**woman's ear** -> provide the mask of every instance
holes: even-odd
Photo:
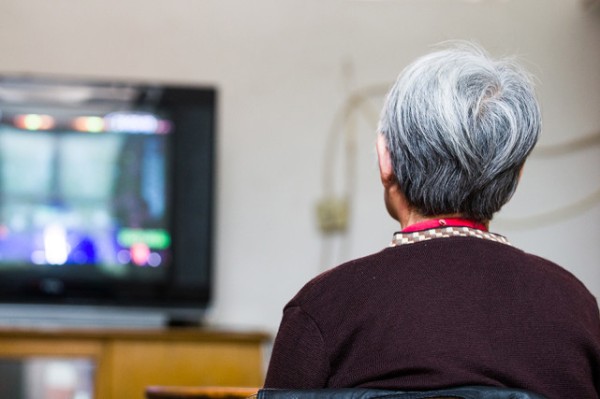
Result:
[[[377,139],[376,147],[378,158],[379,167],[381,180],[384,186],[388,186],[396,181],[390,154],[389,149],[388,151],[387,141],[383,135],[379,132]]]

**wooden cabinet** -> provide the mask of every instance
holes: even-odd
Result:
[[[182,329],[130,330],[36,330],[6,329],[0,330],[0,358],[56,357],[61,358],[89,358],[95,366],[94,385],[94,399],[143,399],[145,387],[152,385],[203,385],[260,387],[263,382],[263,346],[269,343],[269,336],[259,332],[240,332],[188,328]]]

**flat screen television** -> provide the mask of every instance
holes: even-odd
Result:
[[[22,76],[0,76],[0,324],[40,323],[103,326],[130,326],[198,322],[209,305],[212,291],[216,107],[216,90],[210,87]]]

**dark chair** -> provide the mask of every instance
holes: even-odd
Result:
[[[400,391],[356,388],[336,389],[298,390],[266,389],[259,390],[257,394],[257,399],[322,399],[326,398],[331,399],[546,399],[540,395],[522,390],[514,389],[477,386],[470,386],[466,387],[461,387],[437,390],[419,391]]]
[[[240,399],[251,397],[258,399],[398,399],[547,399],[542,396],[524,390],[492,387],[473,386],[423,391],[403,391],[357,388],[304,390],[284,389],[233,388],[227,387],[181,387],[154,386],[146,388],[146,399]]]

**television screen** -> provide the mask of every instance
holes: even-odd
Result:
[[[9,303],[90,305],[201,310],[209,304],[211,290],[215,112],[215,90],[210,88],[92,81],[87,82],[27,77],[2,77],[0,81],[0,301]]]

